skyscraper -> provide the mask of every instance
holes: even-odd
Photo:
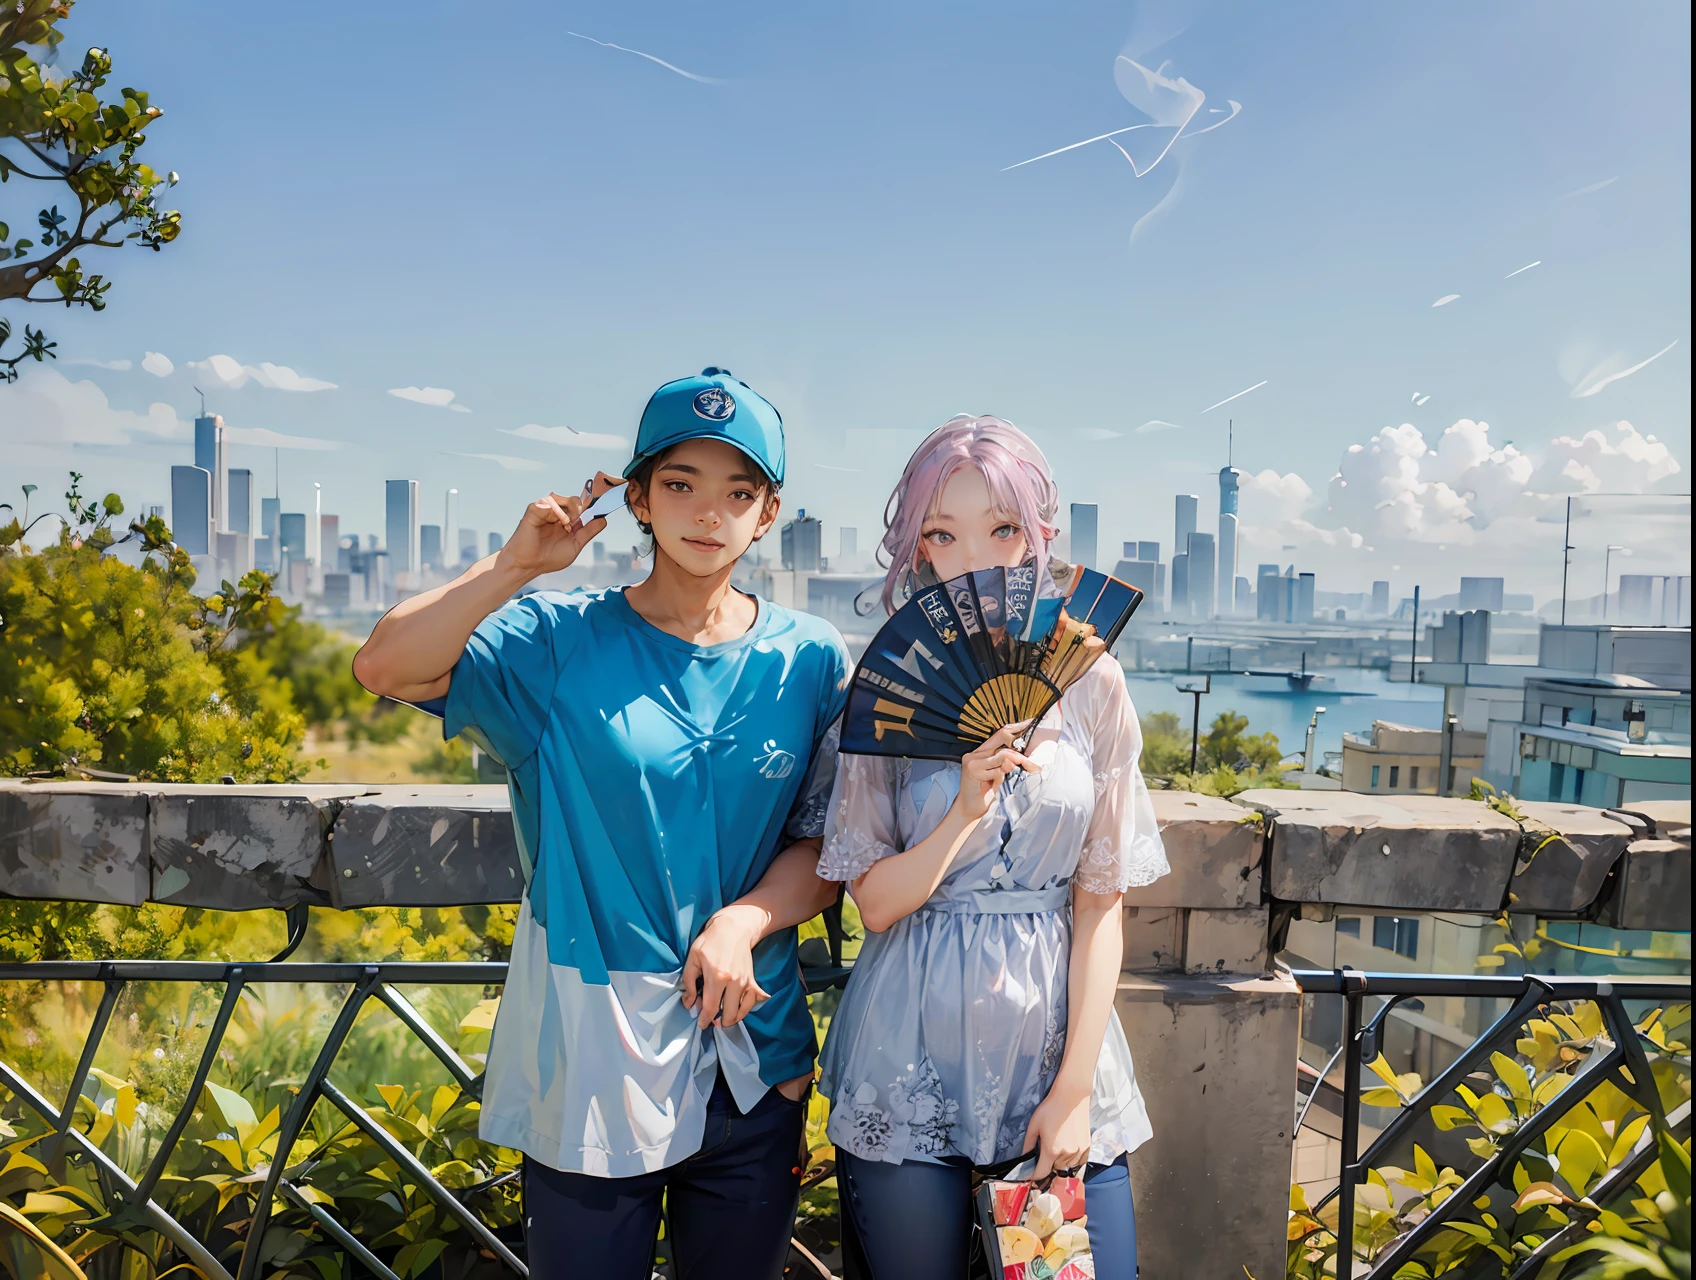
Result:
[[[174,465],[171,469],[171,526],[174,542],[192,557],[212,554],[212,475],[207,469],[197,466]]]
[[[1235,611],[1236,555],[1238,523],[1238,471],[1229,465],[1219,471],[1220,507],[1217,553],[1217,605],[1219,616],[1231,616]]]
[[[254,489],[252,472],[248,469],[232,469],[227,472],[227,485],[228,505],[223,525],[229,532],[253,535],[253,501]]]
[[[822,535],[821,525],[817,518],[807,516],[805,510],[800,509],[795,520],[783,526],[780,535],[781,565],[785,569],[817,572],[820,567]]]
[[[1175,498],[1175,523],[1174,554],[1187,554],[1189,535],[1196,531],[1197,521],[1198,497],[1194,495],[1181,495]]]
[[[459,492],[457,488],[449,488],[445,496],[444,507],[444,518],[441,531],[442,564],[444,568],[457,561],[458,548],[460,544],[458,529]]]
[[[294,563],[304,562],[307,557],[307,517],[305,513],[280,513],[279,518],[279,551]]]
[[[1213,534],[1196,532],[1189,535],[1188,550],[1189,572],[1189,599],[1191,616],[1201,618],[1209,617],[1214,609],[1216,557],[1215,540]]]
[[[1189,573],[1190,557],[1186,552],[1180,552],[1173,556],[1171,566],[1171,589],[1170,612],[1174,617],[1189,616],[1190,586]]]
[[[1098,529],[1098,506],[1092,503],[1072,503],[1070,507],[1071,522],[1070,543],[1070,554],[1073,561],[1083,567],[1093,569],[1097,567]]]
[[[1158,562],[1160,558],[1160,545],[1158,541],[1139,541],[1135,544],[1136,552],[1135,559]],[[1130,544],[1126,544],[1128,549]]]
[[[195,465],[208,472],[211,485],[211,500],[210,517],[213,523],[221,528],[225,525],[225,513],[228,496],[225,427],[220,415],[203,415],[195,419]]]
[[[1377,580],[1372,583],[1371,600],[1371,611],[1374,616],[1383,617],[1389,615],[1389,582],[1385,580]]]
[[[434,524],[424,524],[419,527],[420,543],[420,560],[422,565],[433,570],[440,570],[443,566],[442,551],[443,553],[442,527]]]
[[[346,569],[341,562],[343,557],[340,545],[339,516],[334,514],[326,515],[321,514],[319,519],[320,539],[320,573],[341,571]]]
[[[1278,564],[1262,564],[1257,567],[1256,598],[1256,615],[1258,620],[1276,622],[1288,621],[1280,572]]]
[[[265,497],[260,500],[260,529],[255,541],[255,567],[271,573],[280,572],[279,524],[280,501],[277,497]]]
[[[305,543],[304,556],[307,562],[313,567],[312,574],[321,573],[323,565],[322,542],[322,512],[321,485],[314,481],[312,496],[312,509],[307,514],[305,525]]]
[[[416,575],[421,569],[420,537],[419,482],[415,480],[387,480],[385,486],[386,513],[385,536],[391,573]]]

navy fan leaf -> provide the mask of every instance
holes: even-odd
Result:
[[[957,761],[1007,724],[1040,718],[1114,641],[1143,598],[1141,590],[1094,570],[1076,569],[1067,595],[1040,594],[1037,565],[1031,563],[1014,568],[976,571],[918,592],[885,623],[865,651],[854,677],[841,733],[841,751],[863,754]]]

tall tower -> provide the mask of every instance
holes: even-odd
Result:
[[[1239,472],[1232,466],[1234,450],[1234,421],[1228,429],[1228,465],[1219,472],[1219,509],[1216,586],[1219,616],[1225,617],[1234,614],[1239,497],[1238,488]]]
[[[224,529],[226,525],[226,511],[228,503],[228,479],[226,449],[225,425],[220,415],[207,415],[203,412],[195,421],[195,466],[207,471],[211,479],[211,519],[215,528]]]
[[[213,491],[210,473],[201,467],[174,465],[171,469],[171,529],[175,543],[191,556],[211,555],[212,545],[211,495]]]
[[[385,540],[391,573],[420,573],[421,561],[419,498],[419,481],[402,479],[385,481]]]
[[[1093,569],[1097,568],[1098,544],[1098,505],[1091,503],[1072,503],[1070,507],[1071,525],[1069,546],[1071,559],[1084,568]]]
[[[444,519],[441,532],[441,556],[442,568],[447,569],[457,565],[459,552],[459,492],[457,488],[449,488],[446,493],[444,507]]]
[[[1188,554],[1188,536],[1195,532],[1197,527],[1198,495],[1179,495],[1175,498],[1175,525],[1174,554]]]
[[[323,563],[322,544],[322,514],[321,485],[317,482],[313,482],[312,509],[307,515],[305,534],[306,543],[305,558],[313,568],[310,572],[314,575],[321,572]]]

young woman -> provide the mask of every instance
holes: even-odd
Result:
[[[1010,726],[956,764],[841,755],[818,875],[848,882],[868,934],[823,1049],[821,1088],[832,1098],[829,1132],[842,1161],[844,1199],[874,1280],[963,1275],[969,1241],[970,1169],[1037,1151],[1038,1173],[1085,1166],[1087,1221],[1099,1280],[1132,1280],[1136,1272],[1134,1224],[1126,1158],[1151,1132],[1113,1000],[1122,958],[1121,893],[1151,882],[1169,870],[1139,767],[1141,733],[1120,668],[1106,655],[1066,691],[1020,752],[1025,726]],[[892,611],[910,588],[980,569],[1048,561],[1059,497],[1044,458],[1030,439],[1001,419],[957,417],[930,435],[912,456],[886,511],[884,605]],[[1049,572],[1062,590],[1071,570],[1056,562]]]
[[[549,496],[531,505],[505,547],[451,583],[397,605],[355,658],[355,674],[371,691],[414,703],[444,698],[445,733],[473,731],[508,768],[521,853],[532,864],[488,1061],[480,1124],[483,1139],[522,1150],[530,1275],[649,1280],[663,1195],[676,1278],[780,1277],[796,1208],[806,1100],[817,1046],[799,977],[794,926],[818,913],[835,895],[815,874],[847,666],[842,640],[828,623],[743,594],[729,585],[735,562],[776,520],[785,463],[778,412],[728,372],[711,369],[660,388],[643,413],[628,477],[628,505],[654,544],[651,576],[632,587],[513,596],[535,576],[567,567],[606,523],[576,517],[616,481],[599,475],[582,497]]]

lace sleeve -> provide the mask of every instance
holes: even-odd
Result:
[[[839,759],[818,869],[819,877],[833,881],[849,882],[864,874],[875,862],[896,852],[896,761],[890,758],[842,753]]]
[[[1093,745],[1095,807],[1073,882],[1086,893],[1113,894],[1152,883],[1170,871],[1146,784],[1140,771],[1141,729],[1120,668],[1110,657],[1099,660],[1087,678],[1099,681],[1094,700],[1095,719]]]

